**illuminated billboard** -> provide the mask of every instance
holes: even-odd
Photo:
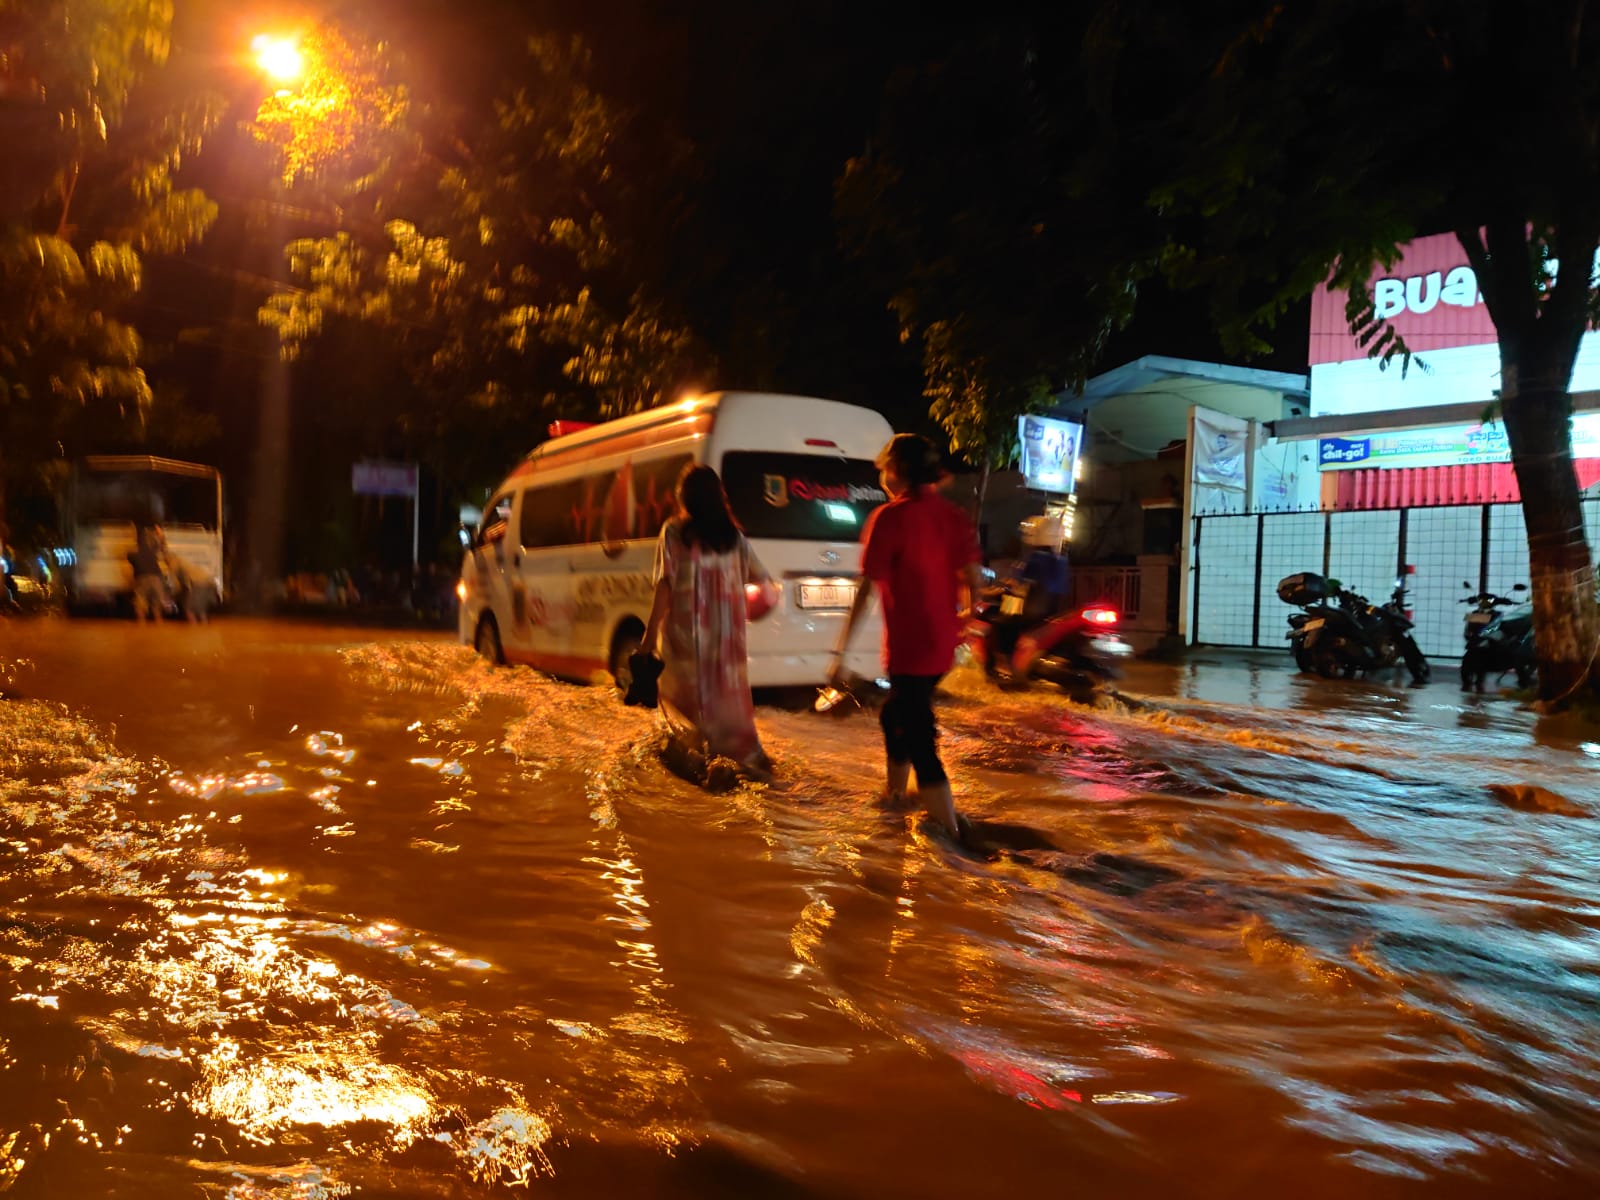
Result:
[[[1020,468],[1027,488],[1039,491],[1067,494],[1073,492],[1077,460],[1080,451],[1083,429],[1081,424],[1030,414],[1020,418]]]

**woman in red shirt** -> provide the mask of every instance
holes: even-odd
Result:
[[[892,803],[905,799],[911,771],[916,770],[918,798],[930,816],[959,839],[960,833],[949,781],[939,757],[932,697],[939,680],[951,669],[967,606],[980,591],[979,552],[971,523],[961,509],[937,493],[935,486],[943,474],[937,450],[923,437],[903,433],[890,440],[876,460],[891,501],[871,514],[863,530],[862,575],[876,587],[884,612],[884,659],[892,688],[880,718],[885,738],[887,783],[886,799]],[[830,678],[837,684],[841,673],[842,657],[873,589],[859,587],[834,657]]]

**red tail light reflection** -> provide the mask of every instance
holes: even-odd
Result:
[[[1116,624],[1119,620],[1119,613],[1113,609],[1102,607],[1091,607],[1082,611],[1082,618],[1090,623],[1099,624]]]

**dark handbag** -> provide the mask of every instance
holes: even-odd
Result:
[[[646,652],[637,652],[629,656],[630,682],[624,698],[625,705],[652,708],[658,705],[658,680],[664,668],[662,660]]]

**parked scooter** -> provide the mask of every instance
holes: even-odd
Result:
[[[1432,669],[1411,634],[1414,624],[1405,608],[1406,589],[1398,578],[1388,602],[1380,606],[1330,580],[1308,572],[1281,580],[1277,589],[1281,600],[1307,609],[1304,620],[1297,625],[1291,616],[1291,642],[1297,664],[1326,678],[1363,676],[1404,664],[1416,686],[1426,684]]]
[[[1514,670],[1519,688],[1531,687],[1536,677],[1532,603],[1514,595],[1509,597],[1483,592],[1465,597],[1462,602],[1473,606],[1466,616],[1464,627],[1465,650],[1461,662],[1462,689],[1483,692],[1488,675],[1499,677]],[[1517,583],[1512,589],[1513,594],[1528,591],[1526,584]],[[1471,589],[1472,585],[1464,581],[1463,587]]]
[[[1133,654],[1130,645],[1115,631],[1121,615],[1106,604],[1075,608],[1021,626],[1013,640],[1003,636],[1006,624],[1023,612],[1027,584],[1016,581],[987,593],[967,626],[965,643],[973,658],[1001,686],[1020,686],[1037,679],[1056,684],[1075,698],[1086,698],[1101,684],[1119,676],[1121,664]]]

